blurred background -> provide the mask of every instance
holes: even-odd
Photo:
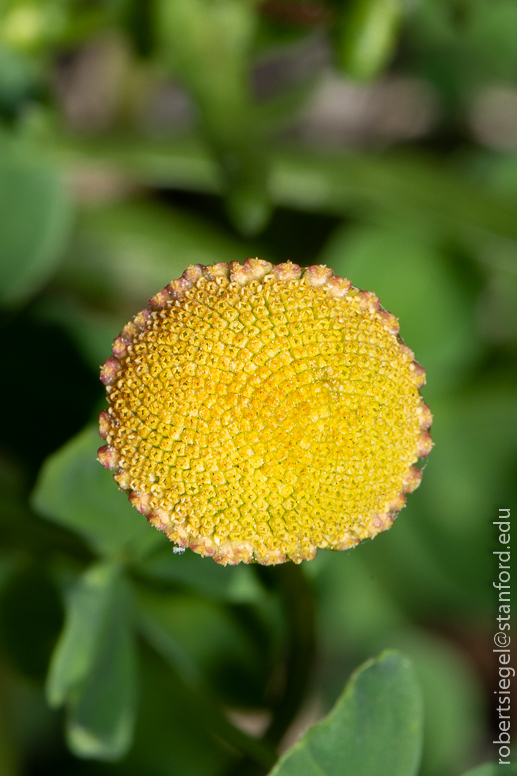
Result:
[[[0,450],[0,772],[4,776],[173,776],[223,776],[267,771],[273,745],[284,748],[331,707],[353,669],[386,647],[397,647],[413,659],[425,697],[425,743],[421,776],[452,776],[495,755],[493,636],[496,610],[493,519],[515,501],[517,450],[516,354],[517,320],[517,5],[514,0],[4,0],[0,5],[0,348],[2,356]],[[327,264],[361,288],[376,291],[384,306],[400,318],[401,333],[429,374],[424,396],[435,414],[433,450],[421,485],[390,531],[348,553],[319,552],[297,581],[278,569],[221,568],[190,553],[175,556],[163,536],[146,525],[95,460],[97,413],[105,406],[98,372],[123,324],[188,265],[248,258]],[[54,652],[68,613],[68,629]]]

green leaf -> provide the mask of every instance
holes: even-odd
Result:
[[[397,40],[397,35],[401,21],[403,8],[401,0],[355,0],[351,7],[347,5],[343,15],[337,46],[341,65],[354,78],[361,80],[370,80],[379,75],[388,63],[393,53]]]
[[[67,721],[67,739],[70,749],[79,757],[112,761],[120,759],[126,754],[132,742],[137,706],[137,674],[135,645],[128,621],[128,606],[125,589],[120,587],[113,601],[101,637],[95,661],[77,694],[71,696]]]
[[[470,760],[470,756],[483,732],[482,696],[477,677],[462,655],[451,643],[425,632],[408,626],[402,600],[394,595],[393,582],[403,558],[411,553],[414,548],[408,543],[399,543],[399,553],[393,559],[392,544],[406,523],[413,524],[411,516],[406,514],[389,541],[364,545],[359,552],[349,553],[344,562],[337,553],[319,552],[315,561],[307,566],[314,578],[318,596],[321,646],[326,654],[335,656],[325,672],[327,692],[335,695],[336,676],[347,667],[347,654],[366,654],[381,647],[399,650],[411,659],[421,689],[424,708],[424,743],[420,776],[458,773]],[[412,560],[415,566],[399,585],[411,588],[408,594],[413,596],[415,616],[427,605],[420,591],[425,586],[433,588],[433,581],[426,572],[422,583],[415,580],[421,557]],[[440,578],[432,600],[454,600],[454,588],[447,599],[448,585]],[[456,610],[465,611],[458,602]],[[432,546],[427,552],[433,554]],[[378,552],[369,552],[370,547]]]
[[[101,442],[96,427],[89,426],[46,460],[40,474],[33,496],[33,504],[36,510],[48,519],[75,531],[85,538],[96,551],[106,555],[119,555],[125,551],[136,557],[142,557],[160,542],[165,540],[129,503],[125,495],[119,492],[111,474],[96,461],[97,450]]]
[[[419,763],[422,741],[422,708],[420,696],[410,661],[397,652],[389,651],[366,663],[355,672],[336,705],[327,718],[309,730],[307,734],[284,755],[272,772],[270,776],[416,776]]]
[[[49,704],[55,707],[67,703],[67,740],[72,751],[79,757],[108,760],[116,760],[123,756],[131,745],[136,709],[136,671],[135,650],[129,622],[130,605],[127,589],[118,566],[111,564],[100,564],[92,567],[79,579],[69,596],[66,624],[54,652],[47,682],[47,695]]]
[[[424,741],[420,776],[435,774],[457,773],[469,762],[477,742],[482,738],[484,729],[482,690],[478,677],[459,650],[451,643],[428,632],[406,627],[391,634],[384,632],[377,642],[399,650],[411,659],[422,693],[424,709]]]
[[[53,653],[46,686],[47,700],[52,707],[59,707],[65,702],[69,693],[82,683],[90,672],[94,663],[99,640],[115,595],[115,589],[120,580],[120,572],[117,566],[109,564],[101,564],[91,567],[86,574],[81,577],[70,593],[67,605],[67,617],[64,629]]]
[[[53,272],[63,252],[71,227],[71,209],[64,185],[56,169],[38,157],[33,149],[16,144],[0,133],[0,222],[2,226],[0,234],[0,304],[9,306],[21,303],[38,290]]]

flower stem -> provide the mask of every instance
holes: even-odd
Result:
[[[284,692],[273,709],[273,717],[263,737],[264,741],[276,746],[281,740],[300,709],[305,698],[307,689],[312,676],[316,647],[315,606],[313,592],[301,566],[292,563],[267,568],[267,573],[275,583],[282,600],[287,633],[286,646]]]
[[[313,591],[300,565],[290,562],[276,566],[261,566],[257,565],[253,567],[262,582],[267,588],[276,590],[281,599],[285,620],[286,632],[283,693],[272,707],[273,715],[270,723],[260,741],[272,748],[276,748],[300,710],[312,677],[316,647],[315,606]],[[226,776],[265,776],[269,771],[248,756],[238,763]]]

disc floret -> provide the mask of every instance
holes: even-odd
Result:
[[[400,338],[397,318],[383,309],[374,293],[359,290],[324,266],[301,267],[290,262],[275,266],[255,258],[246,261],[192,266],[150,300],[149,306],[124,327],[100,373],[108,393],[109,408],[100,415],[100,434],[107,444],[99,449],[99,461],[113,472],[118,486],[129,494],[131,503],[174,542],[224,564],[255,561],[270,564],[314,558],[317,548],[348,549],[390,527],[409,493],[419,485],[422,471],[413,464],[431,451],[431,413],[419,394],[426,373]]]

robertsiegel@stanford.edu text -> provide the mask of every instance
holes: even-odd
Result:
[[[499,735],[497,740],[492,742],[498,746],[499,764],[504,765],[510,765],[511,724],[510,720],[511,698],[511,680],[515,675],[515,669],[509,665],[511,661],[510,612],[511,591],[510,584],[510,509],[499,509],[498,520],[493,523],[499,527],[498,542],[505,547],[494,551],[494,555],[498,556],[498,580],[493,582],[493,586],[499,591],[498,598],[498,629],[494,636],[495,647],[493,651],[497,656],[497,688],[494,692],[496,695]]]

